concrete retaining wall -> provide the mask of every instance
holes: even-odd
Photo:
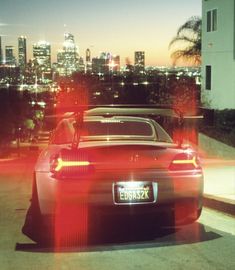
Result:
[[[199,151],[200,151],[202,156],[218,158],[229,159],[235,159],[235,148],[227,145],[209,137],[201,133],[199,133]]]

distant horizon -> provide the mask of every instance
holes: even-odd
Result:
[[[38,1],[34,0],[29,1],[25,0],[1,0],[0,21],[0,35],[2,39],[2,47],[3,55],[5,55],[5,46],[13,46],[16,59],[18,59],[18,37],[25,36],[27,40],[27,61],[32,58],[33,50],[33,45],[41,40],[45,40],[51,44],[52,63],[56,62],[56,56],[58,51],[62,49],[64,38],[64,33],[68,32],[74,35],[75,39],[75,43],[78,47],[79,55],[85,59],[85,52],[88,47],[91,51],[91,58],[98,57],[101,52],[109,52],[114,55],[119,55],[121,60],[121,66],[125,65],[126,57],[133,64],[135,51],[145,51],[145,66],[172,66],[172,62],[170,58],[170,52],[168,48],[169,43],[176,34],[178,28],[188,19],[193,16],[201,16],[201,0],[178,0],[177,3],[171,1],[151,0],[146,0],[144,3],[140,0],[129,0],[128,3],[124,0],[114,1],[102,0],[98,1],[92,0],[83,1],[79,0],[72,0],[65,4],[63,0]]]

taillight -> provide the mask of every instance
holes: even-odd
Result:
[[[63,160],[60,158],[58,158],[55,164],[54,172],[55,170],[55,172],[59,172],[61,170],[66,167],[68,168],[69,167],[77,167],[86,166],[90,165],[90,162],[88,161],[67,161]]]
[[[185,152],[183,153],[177,154],[172,161],[169,167],[170,170],[189,170],[200,169],[200,163],[198,158],[196,154],[192,152]]]
[[[50,169],[50,170],[54,177],[61,178],[72,177],[72,178],[81,176],[85,173],[87,173],[91,172],[92,166],[90,161],[89,161],[87,153],[83,150],[77,149],[62,149],[57,155],[51,158]]]

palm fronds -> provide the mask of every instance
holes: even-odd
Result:
[[[173,38],[169,44],[169,49],[174,49],[172,53],[171,54],[171,58],[173,59],[173,63],[174,65],[181,59],[196,65],[200,65],[201,61],[201,18],[196,16],[190,18],[181,26],[180,26],[177,32],[177,35]]]

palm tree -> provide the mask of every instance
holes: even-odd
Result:
[[[177,61],[181,59],[185,61],[193,63],[195,65],[200,65],[201,63],[201,30],[202,22],[201,18],[197,16],[192,16],[194,17],[189,18],[183,25],[178,28],[177,34],[171,41],[169,45],[170,49],[174,47],[176,49],[171,53],[171,57],[173,60],[173,64],[175,65]]]

